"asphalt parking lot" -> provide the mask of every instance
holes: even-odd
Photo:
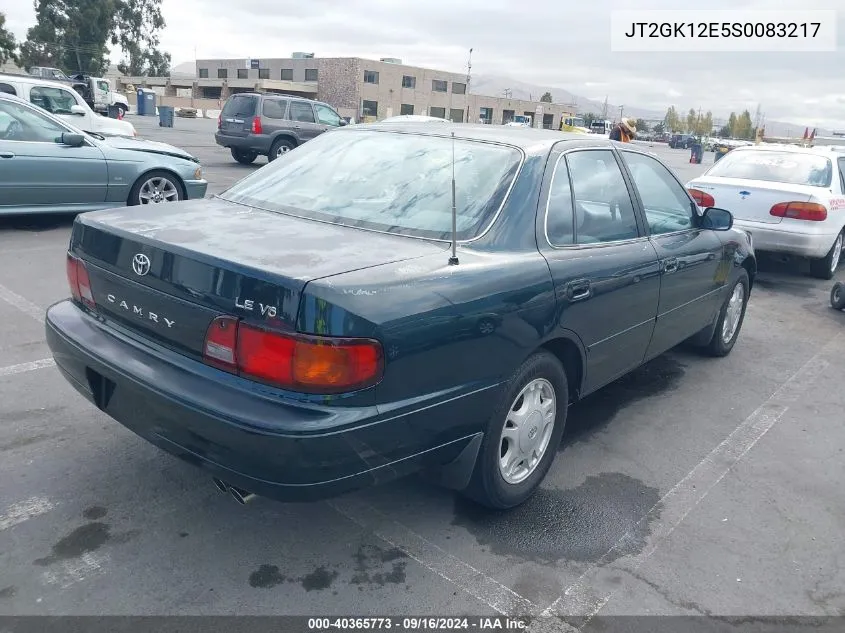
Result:
[[[661,357],[574,407],[556,460],[542,490],[525,505],[508,513],[487,512],[415,477],[325,502],[287,505],[260,499],[244,507],[218,492],[206,475],[147,444],[78,397],[52,365],[42,329],[45,308],[68,295],[64,258],[72,218],[0,218],[0,520],[0,615],[180,614],[417,614],[684,615],[845,615],[845,511],[842,503],[845,486],[845,315],[828,307],[831,283],[811,279],[800,264],[763,259],[738,345],[729,357],[714,361],[680,349]],[[160,129],[156,121],[131,117],[141,135],[179,145],[200,157],[214,194],[265,163],[242,167],[213,142],[214,121],[177,119],[175,129]],[[686,180],[711,164],[689,165],[689,151],[654,148]]]

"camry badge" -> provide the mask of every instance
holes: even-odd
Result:
[[[135,273],[140,276],[144,276],[149,273],[151,266],[151,262],[148,256],[139,252],[132,258],[132,268]]]

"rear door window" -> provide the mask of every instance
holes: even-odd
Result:
[[[842,193],[845,194],[845,158],[840,157],[838,160],[838,165],[840,181],[841,189]]]
[[[257,97],[253,95],[236,95],[231,97],[226,103],[221,116],[228,117],[250,117],[255,115],[257,101]]]
[[[284,119],[286,113],[288,102],[287,100],[273,99],[265,99],[262,108],[262,113],[264,117],[275,119]]]
[[[313,109],[310,103],[294,101],[290,103],[290,111],[289,118],[294,121],[312,123],[316,122]]]
[[[0,83],[0,92],[8,94],[15,95],[17,94],[15,88],[9,84],[4,83]]]

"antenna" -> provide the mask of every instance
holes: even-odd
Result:
[[[459,262],[458,258],[456,254],[457,238],[456,215],[457,215],[456,206],[456,190],[455,167],[455,131],[451,132],[452,146],[452,180],[451,184],[452,192],[452,228],[451,251],[451,256],[449,259],[449,265],[457,265]]]

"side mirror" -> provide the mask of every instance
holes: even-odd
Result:
[[[348,122],[346,120],[342,119],[340,119],[339,126],[342,127],[347,126],[348,124]]]
[[[731,213],[724,209],[713,207],[705,209],[701,223],[702,228],[719,231],[726,231],[731,229],[733,224],[733,217]]]
[[[72,147],[81,147],[85,143],[85,139],[84,135],[80,134],[72,133],[63,133],[60,138],[60,142],[65,145]]]
[[[83,107],[79,105],[72,105],[69,112],[73,115],[81,116],[85,116],[87,114],[87,110]]]

